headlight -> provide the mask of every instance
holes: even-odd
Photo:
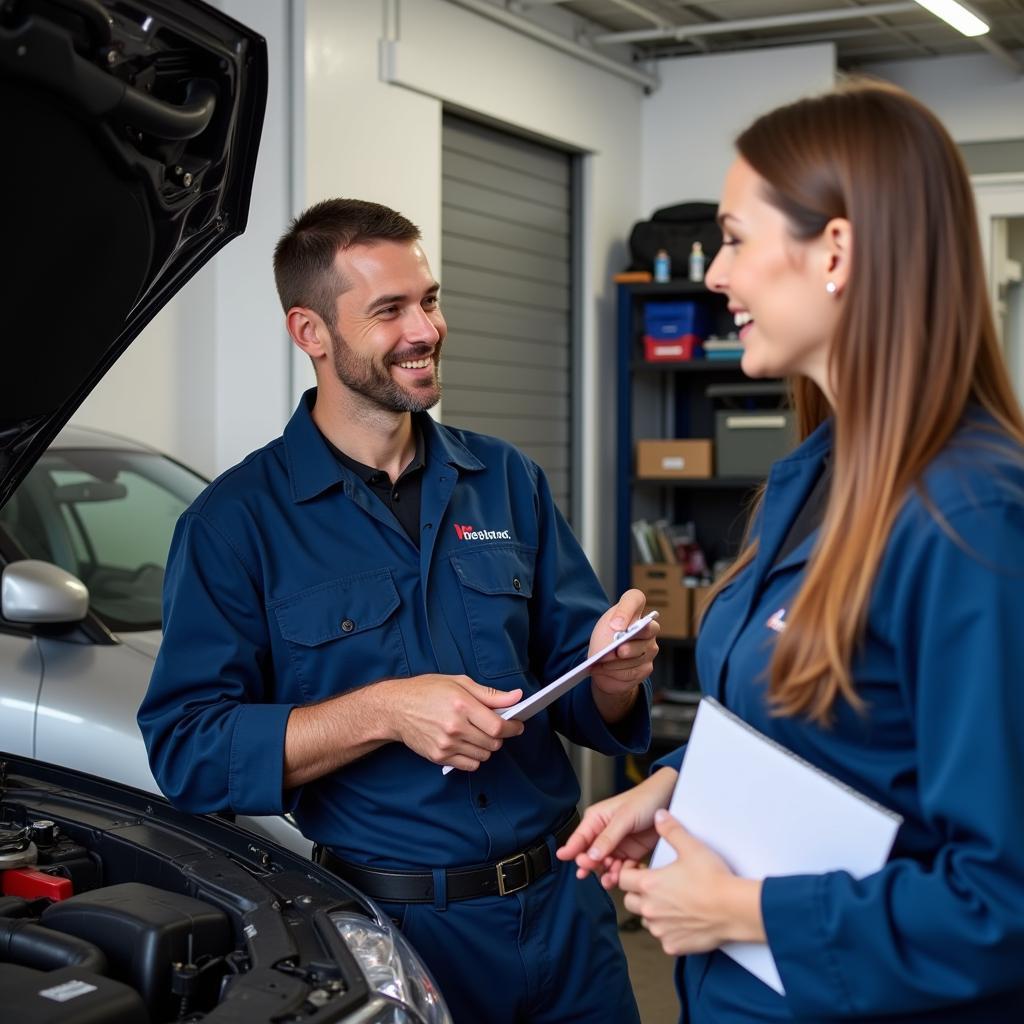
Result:
[[[370,987],[395,1005],[394,1024],[409,1021],[425,1024],[452,1024],[449,1012],[437,987],[423,963],[398,930],[377,923],[365,917],[350,913],[336,912],[328,915],[362,970]]]

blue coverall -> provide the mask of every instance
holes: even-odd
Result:
[[[254,815],[293,812],[304,834],[346,860],[372,867],[417,870],[493,862],[543,839],[570,814],[581,794],[559,735],[610,755],[646,750],[650,740],[649,683],[628,718],[612,727],[603,723],[585,682],[540,714],[476,772],[449,774],[399,743],[389,744],[331,774],[286,792],[282,788],[284,736],[290,710],[383,679],[431,673],[464,674],[487,686],[533,692],[586,657],[592,628],[609,603],[536,464],[503,441],[438,425],[426,415],[416,417],[426,448],[418,548],[383,502],[331,453],[309,414],[316,392],[309,391],[280,437],[217,479],[182,517],[174,534],[165,585],[164,640],[139,717],[156,780],[175,805],[196,812],[225,810]],[[390,909],[435,974],[458,1022],[637,1020],[611,901],[596,882],[580,887],[571,864],[557,868],[516,894]]]
[[[761,903],[765,928],[787,994],[782,998],[720,952],[687,957],[676,967],[684,1022],[725,1024],[787,1020],[1015,1024],[1024,1020],[1024,457],[1017,446],[986,431],[977,413],[925,471],[922,491],[913,489],[898,514],[871,594],[865,636],[852,664],[852,679],[867,708],[861,714],[839,699],[832,729],[798,717],[773,717],[765,699],[768,666],[777,632],[802,583],[818,530],[775,565],[783,540],[812,487],[832,443],[829,421],[773,468],[755,534],[760,542],[755,561],[718,596],[704,620],[696,652],[702,688],[764,734],[905,818],[885,868],[858,882],[845,873],[765,879]],[[659,763],[681,764],[683,749]]]

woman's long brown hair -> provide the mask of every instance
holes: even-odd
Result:
[[[802,715],[827,725],[839,696],[856,708],[862,707],[851,676],[851,662],[865,627],[872,587],[894,520],[908,491],[952,436],[969,404],[986,410],[1005,434],[1024,444],[1024,423],[1005,368],[989,306],[972,188],[956,146],[935,116],[901,89],[862,80],[776,110],[760,118],[737,138],[737,150],[766,183],[766,198],[786,215],[792,236],[803,241],[818,237],[832,218],[846,218],[852,224],[853,258],[830,355],[829,373],[835,401],[833,481],[818,544],[771,661],[768,694],[776,714]],[[833,412],[816,384],[803,378],[791,382],[800,438],[805,438]],[[715,592],[753,560],[754,545],[745,549]]]

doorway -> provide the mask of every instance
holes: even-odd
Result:
[[[1024,404],[1024,286],[1021,279],[1024,266],[1024,173],[977,175],[972,177],[976,196],[983,255],[994,316],[1013,384],[1019,400]]]

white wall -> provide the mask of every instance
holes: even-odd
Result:
[[[643,111],[643,145],[641,165],[641,203],[645,216],[660,207],[691,200],[718,200],[722,181],[734,155],[733,140],[758,115],[808,94],[828,90],[835,81],[835,46],[829,43],[726,54],[669,59],[657,62],[662,87],[645,101]]]
[[[987,53],[980,53],[864,65],[863,72],[900,85],[930,107],[940,118],[956,141],[962,143],[1024,137],[1024,78]],[[1024,50],[1016,55],[1024,61]]]

